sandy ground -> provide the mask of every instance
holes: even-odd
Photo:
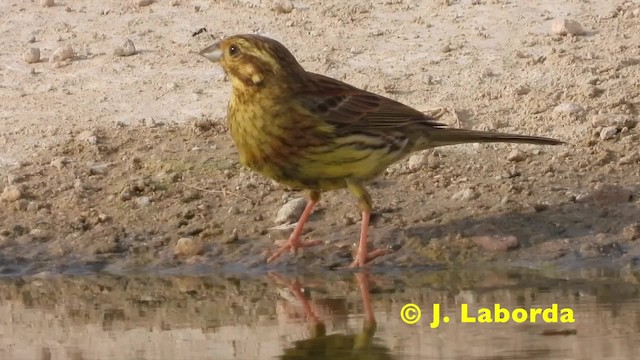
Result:
[[[228,271],[265,270],[264,256],[287,232],[273,230],[277,210],[289,200],[303,196],[243,170],[226,130],[225,113],[230,87],[221,69],[194,54],[217,37],[254,31],[276,38],[288,46],[306,69],[335,77],[426,111],[436,108],[447,109],[440,120],[455,126],[550,136],[569,142],[567,146],[466,145],[430,151],[393,166],[370,187],[377,207],[371,231],[374,246],[391,248],[394,252],[376,263],[380,269],[505,261],[522,266],[571,268],[594,263],[638,269],[640,256],[638,192],[640,188],[638,110],[640,95],[640,1],[401,1],[294,1],[290,13],[266,1],[157,1],[142,7],[135,1],[74,1],[43,8],[39,1],[0,1],[0,190],[0,274],[108,270],[116,272],[131,268],[176,269],[202,273],[221,267]],[[327,193],[309,225],[309,236],[327,243],[285,259],[272,267],[336,268],[348,264],[360,229],[356,205],[345,192]],[[564,17],[578,21],[587,32],[578,36],[553,35],[552,23]],[[133,56],[114,56],[114,50],[129,38],[138,50]],[[73,58],[50,63],[55,49],[71,45]],[[27,63],[22,55],[32,47],[41,50],[40,62]],[[204,26],[209,32],[193,37],[192,33]]]

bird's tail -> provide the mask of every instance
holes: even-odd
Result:
[[[469,143],[490,143],[495,142],[518,143],[522,143],[542,145],[560,145],[566,142],[551,138],[505,133],[459,129],[442,128],[440,129],[431,129],[426,136],[417,141],[418,148],[426,149],[441,146]]]

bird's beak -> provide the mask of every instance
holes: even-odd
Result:
[[[205,48],[199,52],[199,56],[200,55],[206,58],[210,61],[216,63],[214,62],[218,62],[221,59],[222,55],[222,51],[220,48],[219,44],[221,43],[217,42]]]

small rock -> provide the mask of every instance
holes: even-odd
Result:
[[[517,237],[512,235],[508,236],[489,235],[477,236],[471,237],[471,239],[475,244],[481,248],[486,251],[493,252],[505,252],[517,248],[519,245],[519,241]]]
[[[122,57],[134,55],[137,52],[134,44],[132,40],[131,39],[127,39],[123,44],[115,48],[113,53],[117,56],[122,56]]]
[[[37,212],[40,208],[40,206],[38,202],[34,201],[30,201],[27,206],[27,211],[33,212]]]
[[[60,170],[65,167],[68,162],[69,161],[65,158],[63,157],[59,157],[54,159],[50,162],[50,166],[54,167],[59,170]]]
[[[292,232],[295,228],[296,227],[296,223],[293,223],[289,224],[283,224],[272,227],[268,229],[269,232],[271,237],[276,238],[287,238]],[[305,231],[308,231],[310,229],[305,228]]]
[[[89,130],[82,132],[75,137],[77,141],[85,141],[93,145],[97,144],[97,137],[94,133],[93,131]]]
[[[628,189],[619,185],[611,184],[598,184],[589,194],[591,198],[596,204],[601,205],[608,205],[621,203],[625,203],[631,201],[633,193]]]
[[[563,103],[558,105],[554,108],[553,113],[558,114],[562,114],[577,115],[581,114],[585,112],[584,108],[577,104],[571,103]]]
[[[556,35],[566,36],[567,35],[584,35],[585,31],[579,23],[573,20],[563,18],[555,20],[552,24],[552,33]]]
[[[132,199],[134,195],[134,193],[130,186],[126,186],[119,194],[118,196],[121,201],[128,201]]]
[[[44,230],[36,228],[34,229],[32,229],[29,234],[35,239],[40,240],[46,240],[50,238],[50,233],[45,230]]]
[[[136,203],[141,207],[146,207],[150,205],[151,203],[151,198],[147,196],[136,197]]]
[[[507,156],[507,160],[511,162],[519,162],[523,161],[527,159],[527,154],[517,149],[513,149]]]
[[[114,164],[110,163],[97,163],[89,162],[88,165],[89,171],[91,175],[104,175],[108,173],[108,169]]]
[[[592,127],[596,128],[601,127],[609,126],[614,124],[615,122],[612,118],[611,116],[604,114],[595,114],[590,120]]]
[[[536,212],[541,212],[546,210],[549,208],[550,204],[546,202],[542,202],[540,201],[532,204],[531,205]]]
[[[56,63],[69,59],[73,58],[74,54],[74,50],[73,49],[70,45],[65,45],[67,46],[59,47],[55,50],[54,51],[49,59],[50,64],[51,63]]]
[[[618,130],[615,126],[607,126],[609,127],[605,127],[601,130],[599,135],[601,140],[609,140],[615,138],[616,134],[617,134]]]
[[[229,236],[228,236],[224,239],[224,243],[227,244],[229,244],[237,242],[239,238],[237,228],[234,228]]]
[[[19,187],[15,185],[10,185],[5,187],[3,191],[0,195],[0,201],[9,202],[14,202],[22,198],[23,194]]]
[[[277,13],[284,14],[290,13],[293,11],[294,7],[293,3],[291,1],[287,0],[277,0],[273,6],[273,10]]]
[[[595,239],[591,240],[588,240],[580,246],[579,253],[582,257],[587,258],[610,257],[619,257],[623,255],[624,251],[620,245],[617,241],[608,240],[607,234],[600,233],[595,235]]]
[[[297,198],[289,201],[279,209],[275,221],[277,224],[281,224],[294,222],[298,221],[306,206],[307,202],[306,198]]]
[[[33,47],[24,52],[22,56],[24,61],[28,63],[36,63],[40,61],[40,49],[38,48]]]
[[[450,45],[449,44],[445,44],[447,45],[442,46],[440,50],[441,50],[442,53],[447,53],[452,51],[452,49]]]
[[[514,93],[517,95],[524,95],[528,94],[531,90],[528,86],[524,85],[519,85],[514,89]]]
[[[454,194],[451,198],[453,200],[458,200],[469,201],[477,198],[481,195],[477,193],[477,192],[470,188],[466,188]]]
[[[428,164],[428,158],[427,154],[422,153],[420,154],[411,155],[408,161],[408,169],[415,172],[427,166]]]
[[[628,240],[633,241],[640,239],[640,223],[635,223],[627,226],[623,229],[623,234]]]
[[[634,128],[637,124],[637,120],[631,117],[622,115],[604,114],[596,114],[591,119],[591,124],[594,128],[611,126],[612,127],[616,127],[617,129],[621,129],[625,127],[630,128]]]
[[[149,5],[153,4],[154,0],[139,0],[138,2],[138,6],[141,7],[149,6]]]
[[[174,249],[174,254],[177,256],[183,256],[187,257],[194,256],[200,254],[203,250],[203,246],[201,242],[197,240],[190,238],[180,238],[177,243]]]
[[[41,0],[40,2],[41,6],[46,7],[53,7],[55,5],[54,0]]]

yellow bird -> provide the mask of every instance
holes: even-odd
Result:
[[[302,229],[323,191],[347,188],[357,198],[362,215],[360,241],[352,267],[361,267],[387,251],[379,249],[370,252],[367,246],[367,233],[372,207],[372,200],[364,184],[381,174],[390,165],[417,151],[447,145],[482,142],[500,142],[557,145],[564,142],[552,138],[449,128],[421,112],[399,102],[355,87],[335,79],[306,71],[287,48],[278,41],[260,35],[246,34],[230,36],[202,50],[200,54],[209,60],[220,64],[230,80],[233,90],[228,106],[228,125],[242,164],[263,175],[293,188],[308,190],[309,201],[288,241],[266,260],[271,262],[287,251],[320,244],[319,241],[301,241]]]

